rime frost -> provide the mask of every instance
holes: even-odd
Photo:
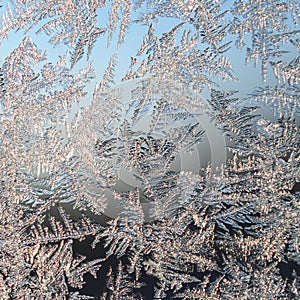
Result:
[[[23,40],[1,61],[0,82],[0,174],[1,178],[0,211],[0,299],[289,299],[300,298],[300,214],[299,49],[299,23],[300,7],[298,1],[226,0],[199,1],[157,0],[150,1],[46,0],[8,0],[2,2],[1,13],[0,40],[3,45],[18,32]],[[211,126],[223,132],[228,148],[228,159],[216,169],[212,163],[202,167],[195,162],[197,173],[180,165],[180,158],[194,155],[206,143],[213,147],[212,136],[205,130],[204,115],[210,118]],[[128,56],[128,70],[124,72],[123,80],[135,85],[124,97],[124,88],[116,82],[116,70],[119,59],[115,54],[102,64],[108,67],[99,81],[95,61],[103,61],[101,46],[121,51],[129,35],[134,35],[136,27],[144,29],[144,36]],[[221,90],[221,80],[231,83],[238,81],[237,59],[241,65],[253,62],[261,74],[261,84],[245,97],[229,89]],[[121,171],[130,176],[131,184],[122,181]],[[94,90],[90,104],[84,104],[92,86]],[[175,25],[161,32],[160,22]],[[42,41],[45,36],[49,38],[47,46]],[[109,215],[111,211],[119,211],[116,216]]]

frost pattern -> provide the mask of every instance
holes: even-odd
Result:
[[[300,282],[300,216],[299,49],[299,1],[211,0],[207,1],[139,0],[106,1],[90,0],[79,1],[11,0],[3,1],[0,34],[2,44],[15,31],[20,31],[24,39],[2,62],[0,73],[0,164],[1,188],[0,201],[0,299],[294,299],[299,298]],[[107,44],[112,48],[116,37],[116,48],[121,49],[129,30],[138,24],[147,28],[137,53],[131,53],[131,62],[122,80],[137,83],[126,103],[122,103],[124,91],[114,84],[118,56],[112,55],[101,81],[95,84],[91,104],[82,106],[95,77],[93,56],[100,60],[102,56],[92,50],[101,36],[106,37]],[[180,155],[190,155],[206,138],[201,122],[202,112],[208,114],[212,123],[225,134],[229,150],[228,160],[216,170],[208,165],[196,173],[175,167]],[[233,47],[239,47],[242,58],[260,68],[263,83],[243,99],[234,91],[220,89],[220,80],[232,82],[238,80],[231,53]],[[49,36],[48,52],[34,41],[35,34]],[[159,29],[160,20],[176,20],[176,25],[162,34]],[[135,186],[121,184],[120,169],[132,175]],[[109,202],[121,209],[115,218],[108,214]],[[62,55],[51,61],[54,45]],[[207,90],[211,94],[205,101],[197,96]],[[148,126],[141,126],[148,117]]]

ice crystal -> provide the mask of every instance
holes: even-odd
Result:
[[[2,2],[0,35],[1,47],[9,47],[5,40],[12,39],[16,33],[23,38],[2,60],[0,74],[0,299],[297,299],[300,295],[300,214],[299,49],[299,1],[207,0],[203,1],[143,0],[102,1],[94,0],[8,0]],[[241,74],[235,63],[239,58],[260,68],[262,83],[244,96],[242,91],[231,90]],[[128,69],[123,71],[123,83],[118,83],[118,55],[113,54],[107,62],[101,44],[108,46],[110,52],[121,53],[129,35],[137,29],[144,29],[144,36],[128,56]],[[99,61],[108,67],[100,79],[97,68]],[[221,88],[221,80],[226,81],[226,88]],[[89,101],[91,85],[94,91]],[[47,44],[43,36],[50,38]]]

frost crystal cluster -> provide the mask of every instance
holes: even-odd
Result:
[[[299,30],[300,6],[298,0],[184,0],[2,0],[0,34],[1,49],[0,94],[0,299],[293,299],[300,299],[300,160],[299,103],[300,47]],[[249,70],[248,86],[238,84],[242,70]],[[256,80],[260,83],[251,88],[251,80]],[[138,48],[128,46],[128,40]]]

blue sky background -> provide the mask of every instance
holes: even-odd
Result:
[[[107,48],[107,34],[100,36],[94,48],[91,60],[96,72],[97,77],[88,88],[89,93],[88,98],[90,99],[95,83],[100,82],[112,54],[116,52],[118,61],[116,72],[115,82],[119,83],[124,76],[130,64],[130,57],[135,55],[141,44],[144,36],[147,32],[148,28],[142,25],[134,23],[127,32],[124,43],[118,49],[117,44],[118,31],[113,35],[113,39],[110,46]],[[251,65],[245,65],[245,55],[246,49],[237,49],[232,42],[232,47],[227,53],[233,66],[239,81],[235,82],[229,81],[225,82],[215,79],[222,89],[233,89],[239,91],[239,96],[243,97],[257,86],[268,85],[275,85],[276,83],[270,67],[269,67],[267,80],[266,84],[262,82],[260,66],[255,68]],[[66,46],[62,45],[55,48],[48,42],[49,37],[43,34],[36,35],[35,33],[39,27],[30,31],[28,34],[39,47],[47,51],[48,61],[55,62],[59,56],[69,50]],[[11,34],[10,39],[4,41],[0,47],[0,62],[2,63],[6,56],[15,48],[19,45],[24,36],[24,30]],[[181,21],[174,18],[159,18],[159,24],[155,24],[155,29],[158,34],[169,31],[173,27]],[[106,27],[108,20],[108,7],[99,10],[98,21],[100,27]],[[295,51],[290,45],[283,47],[292,52],[284,56],[287,61],[295,57]],[[77,64],[73,70],[79,69],[87,65],[85,55]],[[2,15],[8,0],[2,1],[3,6],[0,10]],[[203,96],[208,97],[207,90]]]

